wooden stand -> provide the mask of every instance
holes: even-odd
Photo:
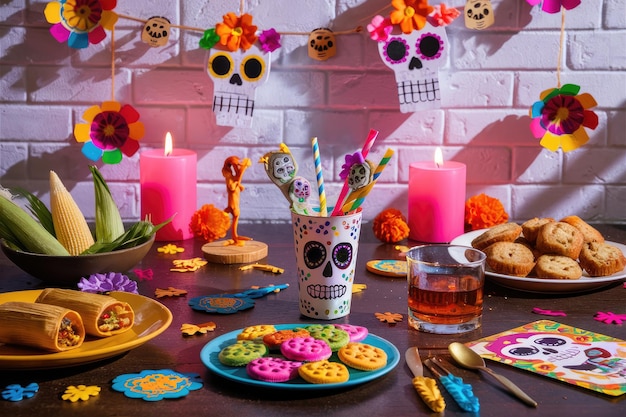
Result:
[[[227,264],[248,263],[255,262],[268,256],[268,245],[262,242],[250,240],[245,242],[243,246],[231,245],[226,244],[227,241],[221,240],[222,241],[211,242],[203,245],[202,250],[205,259],[210,262],[216,263]]]

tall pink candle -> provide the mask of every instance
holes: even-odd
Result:
[[[194,237],[189,228],[190,220],[197,208],[197,156],[194,151],[172,148],[166,137],[166,148],[144,151],[140,155],[141,218],[151,217],[153,224],[158,224],[173,216],[172,221],[157,232],[155,240],[162,241],[184,240]]]
[[[409,238],[416,241],[431,243],[442,243],[450,241],[464,232],[464,216],[466,189],[466,165],[462,163],[451,161],[437,163],[433,162],[416,162],[410,164],[408,200],[408,223],[410,230]]]

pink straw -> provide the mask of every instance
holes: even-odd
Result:
[[[342,189],[340,193],[337,201],[331,214],[331,216],[335,216],[342,215],[343,213],[342,207],[349,191],[348,178],[346,178]],[[374,143],[379,133],[377,130],[371,129],[369,133],[365,143],[361,151],[363,158],[366,158]]]

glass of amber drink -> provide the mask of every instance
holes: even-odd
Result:
[[[481,251],[470,247],[444,244],[432,244],[413,247],[407,252],[408,308],[409,326],[420,331],[442,334],[453,334],[471,331],[480,328],[482,320],[483,296],[486,255]]]

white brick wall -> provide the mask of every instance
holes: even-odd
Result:
[[[197,46],[201,32],[174,29],[168,46],[152,50],[140,41],[140,23],[120,18],[115,33],[116,58],[115,99],[136,107],[146,128],[142,149],[162,146],[165,131],[172,131],[176,145],[198,151],[198,206],[207,203],[225,207],[225,184],[219,168],[229,155],[251,158],[255,163],[245,174],[241,208],[242,222],[289,221],[285,200],[257,162],[260,156],[286,142],[298,158],[301,174],[315,181],[310,138],[319,137],[329,201],[334,201],[342,184],[338,177],[345,154],[360,149],[370,128],[381,131],[371,159],[376,162],[388,146],[397,152],[363,207],[367,221],[388,206],[407,212],[408,163],[431,159],[436,146],[443,146],[444,157],[466,163],[468,167],[468,196],[483,192],[500,199],[513,219],[574,214],[593,221],[626,222],[626,0],[586,0],[565,15],[566,34],[561,65],[561,82],[578,84],[597,99],[600,124],[585,147],[566,154],[543,149],[529,132],[528,109],[545,89],[556,87],[561,16],[547,14],[521,0],[492,0],[497,24],[482,32],[465,29],[462,16],[447,29],[451,55],[441,74],[443,109],[407,114],[399,113],[393,74],[380,61],[375,43],[364,33],[338,36],[338,55],[324,63],[307,58],[306,35],[283,35],[282,47],[273,53],[270,80],[258,90],[254,122],[250,129],[216,126],[211,110],[213,85],[203,69],[207,52]],[[47,0],[8,0],[0,5],[0,184],[26,187],[47,202],[48,170],[56,170],[91,220],[94,213],[89,161],[83,157],[71,131],[87,108],[111,98],[110,40],[76,51],[50,37],[43,13]],[[306,32],[325,26],[339,32],[368,24],[374,14],[389,6],[390,0],[246,0],[245,7],[261,30],[274,27],[280,32]],[[144,19],[156,14],[169,17],[174,24],[203,28],[214,26],[229,11],[238,12],[240,0],[119,0],[115,12]],[[140,216],[137,155],[118,164],[101,168],[127,221]],[[447,5],[462,8],[466,0],[448,0]]]

